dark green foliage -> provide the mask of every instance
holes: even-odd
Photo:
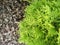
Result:
[[[60,0],[33,0],[31,4],[28,6],[27,7],[25,10],[25,16],[24,14],[25,18],[21,21],[20,20],[19,26],[19,30],[20,38],[17,40],[20,42],[22,42],[26,44],[27,45],[60,45]]]

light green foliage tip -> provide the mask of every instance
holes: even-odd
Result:
[[[60,45],[60,0],[33,0],[31,4],[28,6],[27,7],[25,10],[25,16],[24,14],[25,18],[21,21],[20,20],[19,27],[19,31],[18,31],[20,35],[20,38],[17,40],[20,42],[22,42],[26,44],[27,45]]]

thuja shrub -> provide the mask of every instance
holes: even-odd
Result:
[[[31,4],[28,6],[27,7],[25,10],[25,15],[24,16],[25,18],[24,19],[20,21],[19,25],[19,29],[18,34],[19,32],[20,36],[18,40],[18,41],[26,44],[27,45],[60,45],[60,0],[33,0]]]

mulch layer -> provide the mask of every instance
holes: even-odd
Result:
[[[25,7],[29,4],[28,3],[27,1],[13,0],[0,0],[0,45],[24,45],[17,42],[19,41],[17,41],[19,36],[18,37],[18,33],[17,35],[16,32],[18,29],[18,23],[22,18],[23,20],[24,11]]]

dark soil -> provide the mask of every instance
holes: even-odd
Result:
[[[17,25],[20,20],[23,19],[24,11],[25,7],[29,4],[28,3],[27,1],[13,0],[0,0],[0,45],[23,45],[19,43],[18,42],[17,40],[19,36],[18,37],[18,33],[17,35],[16,32],[18,29],[18,25]]]

